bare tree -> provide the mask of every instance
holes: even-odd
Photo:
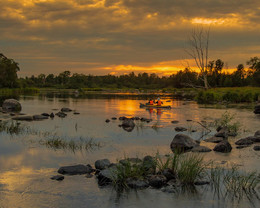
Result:
[[[187,49],[186,50],[187,54],[193,58],[196,64],[202,75],[202,79],[204,83],[204,88],[207,89],[209,88],[207,77],[208,63],[209,55],[208,57],[209,40],[209,36],[210,28],[206,29],[202,27],[193,28],[189,36],[188,41],[189,48]]]

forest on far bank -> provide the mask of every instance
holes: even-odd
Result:
[[[18,79],[17,72],[20,71],[19,64],[12,59],[10,59],[0,53],[0,88],[26,88],[30,87],[45,88],[73,89],[88,88],[115,88],[122,89],[126,88],[139,89],[151,89],[174,88],[188,88],[193,87],[198,88],[203,87],[203,80],[201,74],[192,70],[191,68],[186,68],[177,72],[176,74],[160,77],[152,72],[152,74],[144,73],[135,74],[134,72],[124,75],[117,76],[113,75],[106,75],[100,76],[72,73],[69,71],[65,71],[57,75],[51,74],[40,74],[37,76],[31,75],[33,76]],[[244,64],[239,64],[234,72],[229,73],[223,71],[224,63],[221,59],[209,61],[207,68],[207,75],[208,83],[210,88],[223,87],[236,87],[251,86],[260,87],[260,57],[252,57],[247,62],[248,69],[245,69]]]

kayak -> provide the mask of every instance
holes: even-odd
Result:
[[[171,109],[171,106],[170,105],[166,106],[162,105],[163,106],[152,105],[140,103],[140,108],[162,108]]]

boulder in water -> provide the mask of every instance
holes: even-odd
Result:
[[[7,99],[3,102],[2,109],[4,111],[10,112],[15,111],[21,111],[22,107],[20,103],[17,100],[13,99]]]

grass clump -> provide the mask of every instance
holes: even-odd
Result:
[[[119,189],[128,188],[127,181],[127,179],[131,178],[134,179],[144,179],[144,178],[147,174],[142,162],[141,163],[136,161],[137,162],[133,162],[128,158],[126,158],[123,163],[118,163],[113,170],[113,175],[112,173],[113,179],[112,181],[115,188],[121,190]]]
[[[192,185],[196,182],[195,181],[199,179],[205,175],[205,171],[206,165],[203,161],[203,156],[196,154],[184,154],[180,159],[177,170],[177,176],[181,183],[187,185]]]
[[[21,126],[19,122],[9,121],[0,121],[0,133],[3,132],[5,132],[11,135],[17,134],[16,135],[21,133],[24,132],[24,127]]]
[[[211,167],[209,171],[209,180],[211,181],[211,185],[214,189],[214,191],[218,193],[218,196],[221,192],[224,196],[231,196],[232,198],[236,198],[240,199],[244,196],[249,196],[253,194],[256,194],[255,189],[260,183],[260,179],[256,171],[248,172],[243,171],[239,170],[237,166],[233,166],[230,168],[226,168],[217,166],[215,167]]]
[[[178,180],[184,185],[192,185],[196,182],[195,181],[199,179],[205,175],[206,165],[203,160],[203,156],[193,153],[180,154],[180,152],[177,152],[163,160],[159,155],[157,152],[156,159],[156,165],[158,172],[163,172],[163,170],[167,169],[171,169],[172,171],[175,175]]]
[[[225,128],[227,129],[229,133],[233,134],[237,134],[241,127],[241,124],[238,122],[234,122],[235,114],[231,114],[230,112],[226,111],[224,111],[226,112],[222,114],[221,118],[215,120],[214,122],[214,126],[216,127],[220,127]]]

